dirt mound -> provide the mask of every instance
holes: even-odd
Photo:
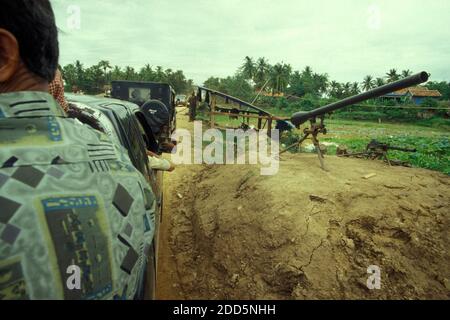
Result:
[[[425,170],[395,167],[389,167],[381,163],[354,159],[327,158],[329,173],[319,169],[317,158],[313,155],[288,155],[282,160],[279,175],[268,177],[259,176],[259,168],[250,166],[209,166],[186,172],[184,179],[169,187],[178,194],[178,207],[171,212],[170,244],[180,283],[174,284],[187,298],[222,299],[352,299],[356,298],[371,299],[413,299],[450,298],[449,239],[450,178],[441,174]],[[367,269],[371,264],[381,267],[381,290],[367,289]],[[369,179],[362,177],[372,173],[377,175]]]

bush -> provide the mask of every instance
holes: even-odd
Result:
[[[287,109],[291,106],[290,105],[285,97],[282,97],[278,99],[276,103],[276,107],[279,109]]]
[[[318,107],[316,99],[314,99],[310,97],[305,96],[305,98],[302,98],[298,103],[299,110],[304,111],[309,111],[314,109]]]
[[[435,99],[429,98],[425,98],[421,105],[424,108],[436,108],[438,107],[438,103]]]
[[[384,104],[387,106],[396,106],[397,104],[397,102],[395,100],[391,99],[389,100]]]
[[[450,119],[445,119],[438,116],[437,116],[427,119],[418,121],[415,123],[421,126],[430,127],[440,129],[446,129],[450,131]]]
[[[355,111],[346,111],[342,112],[336,113],[335,118],[340,119],[361,120],[374,121],[378,121],[378,119],[380,119],[384,120],[387,118],[385,113],[379,112],[375,112]]]

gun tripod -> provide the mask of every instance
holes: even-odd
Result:
[[[320,142],[319,144],[318,136],[320,133],[324,134],[328,133],[324,123],[324,117],[320,117],[320,123],[317,123],[315,118],[310,121],[310,125],[311,124],[309,128],[305,128],[303,132],[304,134],[301,139],[297,142],[289,146],[278,154],[280,155],[295,147],[299,148],[304,141],[310,137],[317,152],[321,167],[324,171],[328,171],[327,170],[324,163],[324,156],[320,147]]]
[[[337,156],[344,157],[348,157],[361,158],[373,160],[382,160],[390,166],[396,165],[397,166],[405,166],[409,167],[411,165],[407,162],[397,160],[393,160],[388,157],[388,150],[395,150],[405,152],[416,152],[416,149],[411,149],[396,147],[391,146],[387,144],[381,143],[373,139],[367,146],[364,152],[354,153],[347,153],[346,149],[343,153]]]

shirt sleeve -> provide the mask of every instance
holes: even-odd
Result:
[[[164,159],[156,158],[157,157],[148,156],[149,161],[151,169],[156,170],[167,171],[170,169],[171,165],[169,161]]]

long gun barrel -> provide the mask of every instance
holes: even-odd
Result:
[[[413,153],[417,152],[417,149],[407,148],[398,147],[394,146],[388,146],[388,150],[394,150],[404,152],[408,152]]]
[[[429,75],[426,71],[416,74],[398,81],[393,82],[363,93],[339,101],[308,112],[297,112],[292,116],[291,121],[297,127],[307,121],[345,107],[378,97],[403,89],[423,83],[428,81]]]
[[[410,152],[412,153],[417,152],[417,149],[405,148],[404,147],[392,146],[388,144],[380,142],[376,140],[373,140],[367,145],[366,150],[366,151],[371,150],[382,150],[386,152],[389,150],[394,150],[404,152]]]

